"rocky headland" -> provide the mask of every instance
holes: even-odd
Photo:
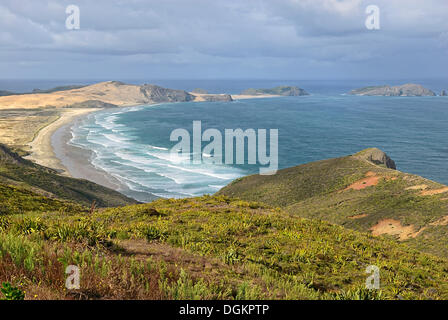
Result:
[[[434,92],[418,84],[403,84],[405,85],[393,86],[386,85],[378,86],[372,86],[355,89],[348,93],[352,95],[373,96],[437,96]]]
[[[279,86],[274,88],[266,89],[255,89],[253,88],[247,89],[241,92],[241,95],[266,95],[291,96],[301,96],[308,95],[310,94],[303,89],[295,86]]]

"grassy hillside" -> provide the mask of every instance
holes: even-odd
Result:
[[[245,201],[221,195],[177,200],[170,199],[122,207],[93,209],[83,204],[90,204],[91,197],[105,201],[118,201],[109,190],[99,193],[96,184],[90,189],[82,189],[89,182],[60,177],[49,169],[36,166],[2,147],[0,157],[0,282],[13,286],[17,295],[25,294],[25,299],[448,299],[448,259],[421,252],[393,239],[380,238],[315,219],[302,218],[287,212],[324,214],[326,206],[334,206],[330,196],[345,197],[348,206],[352,198],[364,199],[357,192],[370,189],[344,190],[366,176],[378,178],[377,188],[382,184],[399,195],[398,185],[392,189],[386,184],[405,179],[400,172],[373,164],[365,159],[374,160],[371,152],[349,157],[318,162],[314,169],[311,164],[288,171],[277,190],[272,179],[270,187],[279,196],[284,195],[289,202],[296,197],[302,200],[291,205],[281,199],[274,206],[283,206],[286,210],[251,201]],[[81,275],[80,290],[65,289],[67,265],[78,265]],[[380,290],[366,290],[366,267],[374,265],[380,269]],[[310,188],[292,188],[297,178],[294,170],[300,170],[300,184],[307,183]],[[253,179],[249,177],[233,183],[233,187]],[[353,173],[342,178],[337,174],[338,170]],[[435,212],[439,201],[433,201]],[[241,196],[249,196],[241,189]],[[427,249],[425,242],[418,242]],[[426,209],[430,202],[424,202]],[[427,232],[434,232],[429,226]],[[407,175],[412,179],[422,179]]]
[[[15,153],[11,152],[6,146],[0,144],[0,187],[8,188],[11,186],[17,186],[23,189],[31,190],[34,193],[60,199],[68,200],[72,200],[82,205],[90,206],[94,200],[97,205],[102,207],[111,206],[118,206],[137,203],[137,202],[117,192],[86,180],[75,179],[58,175],[54,170],[35,164],[20,157]]]
[[[448,257],[448,187],[421,177],[393,170],[372,160],[371,154],[378,154],[379,149],[369,149],[355,155],[315,162],[277,171],[276,175],[268,176],[252,175],[235,181],[217,193],[235,197],[250,201],[258,201],[284,209],[288,213],[302,217],[324,220],[357,230],[395,238],[421,250],[442,256]]]
[[[150,299],[448,299],[448,277],[447,260],[418,252],[392,240],[378,238],[324,222],[299,218],[257,203],[234,200],[223,196],[217,197],[204,196],[199,198],[159,200],[152,203],[90,212],[30,212],[25,215],[10,214],[0,216],[0,282],[8,281],[26,293],[26,299],[97,299],[101,298]],[[64,269],[71,264],[81,267],[81,290],[66,290]],[[380,267],[381,290],[365,290],[366,268],[369,264]]]

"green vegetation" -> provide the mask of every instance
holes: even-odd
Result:
[[[86,85],[68,85],[64,86],[59,86],[49,89],[44,90],[38,89],[33,89],[32,94],[37,93],[50,93],[62,91],[77,89],[78,89],[88,86]]]
[[[383,165],[377,165],[367,160],[372,148],[355,155],[315,162],[281,170],[271,176],[252,175],[237,180],[221,190],[218,194],[236,197],[249,201],[256,201],[281,208],[290,214],[307,218],[324,220],[352,229],[368,232],[381,221],[395,220],[399,225],[394,229],[384,230],[384,234],[394,237],[398,237],[414,248],[448,258],[448,248],[447,223],[441,221],[448,216],[448,200],[447,193],[443,192],[431,195],[423,195],[421,191],[434,190],[444,191],[445,186],[426,179],[387,168]],[[358,182],[358,188],[347,188]]]
[[[435,240],[444,242],[443,225],[429,225],[443,214],[441,194],[430,196],[418,195],[419,190],[405,190],[409,186],[422,183],[422,178],[404,174],[367,161],[365,152],[354,156],[327,160],[283,170],[274,176],[252,176],[235,181],[221,192],[232,194],[180,199],[157,200],[151,203],[111,208],[89,208],[88,202],[70,201],[68,196],[54,197],[53,193],[30,183],[31,178],[13,179],[14,166],[37,171],[48,184],[55,177],[57,183],[63,183],[54,172],[30,164],[11,152],[0,154],[0,175],[3,179],[0,185],[0,282],[4,284],[1,292],[8,299],[327,299],[345,300],[366,299],[448,299],[448,260],[422,251],[440,251]],[[390,237],[375,237],[366,232],[352,230],[321,220],[328,220],[348,226],[352,229],[368,230],[371,215],[377,215],[370,223],[386,217],[428,228],[421,233],[429,237],[415,237],[401,243]],[[70,264],[80,267],[80,289],[65,289],[66,269]],[[380,271],[380,290],[368,290],[365,286],[367,276],[366,267],[376,265]],[[346,188],[365,179],[373,178],[376,184],[356,190]],[[429,189],[442,187],[432,181],[424,180]],[[349,218],[367,211],[367,220]],[[241,201],[235,194],[248,199]],[[417,213],[423,216],[419,221]]]
[[[9,214],[0,219],[0,269],[12,271],[0,275],[2,282],[20,281],[29,298],[51,298],[208,299],[448,299],[448,285],[447,260],[422,253],[389,239],[382,239],[317,220],[299,218],[267,206],[224,197],[203,196],[198,198],[175,200],[159,200],[152,203],[80,213],[55,212],[51,214],[33,212],[26,215]],[[81,267],[81,290],[64,290],[65,269],[70,263]],[[377,265],[381,271],[381,289],[374,291],[365,290],[366,268],[370,265]]]
[[[361,88],[355,89],[350,92],[350,94],[361,94],[366,93],[372,90],[379,89],[381,89],[389,87],[388,85],[379,85],[377,86],[368,86]]]
[[[3,283],[2,288],[1,286],[0,290],[4,296],[4,299],[2,300],[24,300],[25,296],[24,292],[23,292],[18,288],[11,285],[10,283],[6,282],[7,283]]]
[[[272,95],[291,96],[295,96],[310,95],[305,90],[298,87],[290,86],[279,86],[274,88],[266,89],[256,89],[252,88],[244,90],[244,91],[240,93],[243,95],[260,95],[267,94]]]
[[[8,201],[20,206],[33,205],[25,202],[27,196],[23,196],[28,190],[36,195],[29,197],[29,201],[34,202],[33,198],[38,194],[47,197],[56,198],[75,201],[83,205],[90,205],[94,200],[99,207],[127,205],[137,202],[117,192],[86,180],[80,180],[62,176],[52,169],[40,166],[24,159],[12,152],[6,147],[0,144],[0,192],[0,200],[3,198]],[[11,197],[11,192],[14,193],[18,190],[19,197]],[[41,202],[55,202],[48,199]],[[15,186],[19,189],[11,189],[11,185]]]

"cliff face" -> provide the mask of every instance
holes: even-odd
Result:
[[[154,85],[146,84],[141,86],[139,85],[126,84],[118,81],[108,81],[73,89],[60,91],[53,91],[46,93],[38,93],[4,96],[0,96],[0,109],[26,108],[29,109],[47,107],[97,107],[126,106],[164,102],[176,102],[193,101],[196,97],[182,90],[176,90],[164,88]]]
[[[308,95],[310,94],[303,89],[298,87],[292,86],[278,86],[280,87],[276,87],[268,89],[256,89],[252,88],[244,90],[241,94],[242,95],[262,95],[267,94],[271,95],[290,96],[301,96]]]
[[[387,86],[389,85],[366,87],[353,90],[348,94],[355,95],[378,96],[433,96],[437,95],[432,91],[418,84],[405,84],[398,86]]]
[[[177,90],[164,88],[156,85],[146,84],[140,87],[141,92],[148,100],[148,102],[181,102],[192,101],[196,98],[194,96],[182,90]]]
[[[391,169],[396,169],[396,167],[395,163],[386,153],[379,149],[375,148],[370,148],[362,151],[356,154],[355,156],[368,161],[377,165],[384,166]]]

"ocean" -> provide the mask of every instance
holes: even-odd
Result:
[[[344,94],[352,89],[368,85],[387,83],[393,85],[408,82],[419,83],[438,93],[444,88],[448,90],[448,81],[279,81],[150,81],[167,87],[190,90],[199,87],[215,93],[237,93],[249,87],[267,88],[279,85],[296,85],[310,92],[311,96],[252,99],[229,102],[173,103],[105,110],[91,114],[71,127],[72,137],[70,144],[91,151],[91,163],[119,180],[124,186],[123,193],[142,201],[149,201],[157,197],[171,197],[180,198],[214,193],[234,179],[245,175],[258,173],[259,165],[192,164],[181,157],[170,158],[170,149],[177,143],[170,140],[170,134],[174,129],[182,128],[192,132],[193,121],[201,121],[202,129],[215,128],[224,133],[224,129],[278,129],[279,168],[285,168],[313,161],[352,154],[369,147],[376,147],[386,152],[396,163],[399,170],[419,175],[448,185],[448,97],[380,97],[352,96]]]

